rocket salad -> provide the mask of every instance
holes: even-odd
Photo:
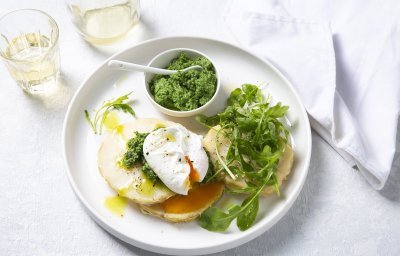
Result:
[[[244,181],[246,186],[239,189],[232,189],[228,188],[228,192],[248,195],[241,205],[233,205],[225,210],[216,207],[212,207],[203,212],[198,221],[203,228],[212,231],[224,231],[229,227],[232,221],[236,218],[238,228],[243,231],[252,226],[256,219],[259,207],[259,194],[268,186],[273,186],[279,196],[279,185],[277,177],[277,169],[279,161],[285,150],[285,146],[288,142],[288,132],[281,121],[289,107],[281,104],[271,105],[269,99],[264,98],[258,86],[249,84],[245,84],[232,91],[227,101],[227,107],[220,113],[214,116],[208,117],[201,115],[197,117],[198,121],[211,128],[220,127],[217,132],[215,146],[218,161],[214,163],[214,173],[212,179],[223,180],[227,175],[231,179]],[[228,139],[230,143],[227,154],[224,158],[219,154],[217,144],[220,137]]]

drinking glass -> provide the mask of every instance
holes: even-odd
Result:
[[[11,75],[21,88],[30,93],[34,93],[43,91],[56,84],[59,74],[60,66],[59,43],[58,45],[59,31],[58,26],[52,17],[40,10],[28,9],[21,9],[6,14],[0,18],[0,56]]]
[[[140,17],[140,0],[65,0],[73,23],[84,39],[93,44],[103,44],[101,45],[111,44],[125,37],[138,22]]]

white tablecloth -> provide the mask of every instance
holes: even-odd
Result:
[[[4,66],[0,66],[0,175],[0,255],[155,255],[126,244],[113,237],[96,225],[85,212],[68,184],[61,149],[61,129],[68,102],[79,85],[116,47],[96,48],[84,42],[74,30],[62,1],[42,0],[26,0],[22,1],[2,0],[0,4],[0,15],[17,8],[34,8],[44,10],[53,16],[59,25],[62,68],[62,83],[56,95],[49,97],[32,97],[25,94],[17,87],[9,76]],[[300,196],[286,216],[267,232],[249,243],[217,255],[400,255],[400,173],[392,173],[385,188],[378,192],[371,188],[357,171],[350,168],[336,152],[317,135],[313,134],[313,148],[311,164],[308,177]],[[117,47],[128,46],[149,38],[178,35],[206,36],[235,43],[222,18],[226,1],[204,0],[142,0],[142,21],[133,33],[131,39]],[[400,166],[399,154],[396,154],[395,166]]]

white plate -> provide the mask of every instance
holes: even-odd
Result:
[[[181,47],[199,50],[212,58],[220,72],[221,82],[220,100],[210,107],[205,114],[214,114],[224,108],[225,101],[230,91],[244,83],[266,84],[264,91],[271,94],[274,101],[280,101],[289,106],[288,117],[292,124],[290,131],[294,143],[295,163],[291,174],[283,185],[280,198],[274,195],[261,200],[261,207],[255,225],[245,232],[240,232],[234,222],[226,233],[210,232],[198,226],[196,222],[180,224],[173,224],[142,214],[132,205],[126,209],[124,217],[115,216],[103,206],[104,197],[115,195],[98,172],[96,155],[101,137],[93,135],[84,117],[84,109],[94,109],[107,99],[118,96],[129,91],[133,91],[134,107],[138,118],[150,117],[167,119],[181,123],[193,131],[204,134],[206,130],[192,118],[172,118],[157,112],[144,95],[144,77],[142,73],[129,73],[108,69],[105,61],[81,86],[70,103],[65,119],[63,131],[63,145],[68,177],[74,191],[95,221],[109,232],[122,240],[140,248],[160,253],[179,255],[208,254],[236,247],[260,235],[273,226],[290,208],[301,190],[307,175],[311,152],[311,134],[307,114],[299,98],[286,78],[271,64],[240,48],[223,42],[204,38],[182,37],[172,37],[147,41],[116,54],[112,58],[146,64],[157,54],[168,49]]]

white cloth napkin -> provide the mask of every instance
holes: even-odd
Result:
[[[310,117],[312,127],[350,164],[357,167],[372,186],[376,189],[382,189],[389,175],[395,151],[397,129],[400,106],[400,15],[400,1],[381,1],[367,0],[341,1],[317,0],[293,1],[260,0],[247,1],[233,0],[228,6],[225,15],[226,23],[240,44],[275,64],[291,81],[302,99]]]

